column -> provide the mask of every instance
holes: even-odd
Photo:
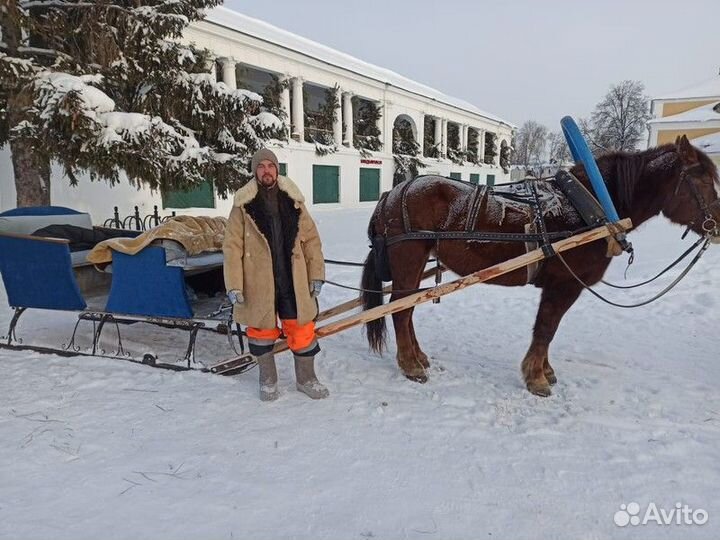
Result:
[[[334,116],[333,133],[334,143],[338,146],[342,146],[342,134],[343,130],[342,128],[343,124],[342,109],[343,111],[342,99],[338,99],[338,104],[334,112]],[[340,89],[337,91],[341,93]]]
[[[447,157],[448,143],[448,120],[443,118],[442,123],[442,144],[441,157],[445,158]]]
[[[486,130],[482,129],[478,129],[478,159],[480,163],[484,163],[485,149],[485,136]]]
[[[284,84],[283,89],[281,95],[281,105],[282,109],[285,114],[285,123],[287,132],[285,136],[289,138],[292,131],[291,118],[292,113],[291,109],[290,90],[290,84],[292,84],[292,80],[289,76],[285,76],[282,80]]]
[[[462,125],[461,151],[463,152],[467,152],[469,127],[468,125]]]
[[[304,116],[303,93],[303,81],[301,77],[297,77],[292,80],[292,138],[300,142],[304,141]]]
[[[234,59],[230,58],[221,58],[222,68],[222,82],[226,84],[231,90],[237,89],[236,70],[236,63]]]
[[[345,137],[343,144],[350,148],[354,147],[353,143],[354,133],[353,112],[352,97],[352,93],[348,92],[343,94],[343,122],[345,126]]]
[[[434,144],[437,151],[437,157],[440,157],[442,150],[442,119],[438,117],[434,117],[435,123],[434,128]]]

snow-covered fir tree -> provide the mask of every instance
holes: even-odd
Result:
[[[337,152],[338,148],[333,136],[334,125],[337,118],[337,112],[339,105],[339,85],[324,90],[324,99],[317,110],[313,110],[308,106],[309,100],[309,92],[307,86],[303,87],[304,112],[305,128],[305,141],[315,145],[316,154],[321,156]]]
[[[210,179],[221,197],[250,179],[249,157],[268,137],[278,137],[284,128],[281,119],[262,108],[262,97],[246,90],[232,90],[209,74],[210,52],[179,43],[183,30],[192,22],[204,18],[204,10],[220,4],[218,0],[81,1],[77,0],[0,0],[0,144],[10,143],[19,205],[50,204],[50,160],[57,161],[74,184],[80,172],[87,171],[92,179],[118,183],[123,170],[133,185],[172,189],[186,189]]]
[[[412,127],[408,121],[404,119],[398,119],[395,124],[393,131],[393,155],[395,163],[395,169],[393,177],[393,184],[394,186],[408,179],[415,178],[419,173],[419,169],[426,167],[420,158],[420,147],[415,139]]]
[[[488,131],[485,135],[484,156],[484,163],[493,165],[498,154],[498,149],[497,138],[496,134]]]
[[[380,138],[381,133],[378,125],[383,113],[380,108],[375,102],[353,96],[353,110],[356,116],[353,135],[353,146],[358,149],[362,157],[369,157],[372,151],[378,151],[382,149],[382,142]],[[345,125],[343,129],[347,129]]]
[[[448,123],[447,132],[447,156],[454,164],[462,165],[464,162],[465,155],[461,147],[460,138],[460,125],[453,123]]]
[[[423,138],[424,144],[424,156],[426,157],[439,158],[440,152],[438,145],[435,144],[435,126],[437,119],[426,115],[424,118]]]

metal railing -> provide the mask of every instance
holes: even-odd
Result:
[[[135,206],[132,214],[122,217],[117,206],[114,207],[113,217],[106,219],[103,223],[103,227],[129,230],[146,231],[166,221],[171,218],[176,216],[175,210],[169,216],[160,216],[157,205],[155,205],[151,214],[141,216],[138,206]]]

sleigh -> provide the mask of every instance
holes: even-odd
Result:
[[[7,335],[2,338],[2,347],[74,355],[84,354],[115,357],[171,369],[192,369],[196,339],[199,331],[209,331],[235,337],[239,335],[227,316],[229,310],[221,310],[217,299],[196,300],[189,292],[188,283],[210,282],[210,288],[220,293],[223,261],[222,253],[212,252],[189,255],[182,245],[171,240],[157,240],[134,255],[112,252],[112,261],[101,269],[87,260],[92,246],[88,245],[76,246],[69,239],[44,236],[35,233],[65,227],[98,233],[109,229],[93,226],[89,214],[62,207],[34,207],[14,209],[0,214],[0,269],[9,304],[14,310]],[[166,328],[185,330],[189,332],[188,344],[183,357],[183,365],[158,363],[155,353],[145,352],[139,360],[126,353],[122,341],[121,325],[144,323]],[[16,330],[20,317],[29,309],[77,312],[77,321],[66,345],[60,348],[26,344],[17,338]],[[100,345],[103,329],[109,323],[115,326],[117,339],[114,354],[106,355]],[[92,343],[85,351],[76,345],[76,336],[82,322],[89,323],[92,328]],[[112,229],[113,238],[136,238],[141,231]]]

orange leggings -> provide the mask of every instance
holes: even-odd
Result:
[[[281,319],[282,331],[287,339],[289,348],[294,352],[301,354],[312,351],[314,355],[319,349],[317,345],[315,333],[315,323],[311,321],[303,325],[299,325],[296,319]],[[276,327],[272,329],[261,329],[248,327],[246,332],[250,346],[252,354],[258,355],[271,350],[274,343],[281,335],[280,329]]]

